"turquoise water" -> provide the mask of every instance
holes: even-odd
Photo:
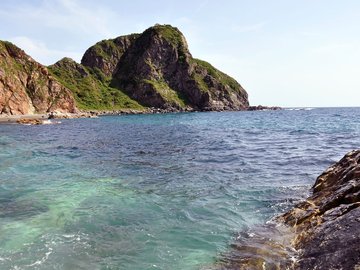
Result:
[[[178,114],[113,116],[90,119],[63,120],[60,125],[27,126],[0,124],[0,269],[207,269],[223,254],[227,252],[237,233],[263,223],[287,209],[306,196],[317,175],[347,152],[360,146],[360,108],[347,108],[321,109],[253,112],[189,113]]]

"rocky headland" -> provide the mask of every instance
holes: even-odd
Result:
[[[54,112],[70,113],[96,111],[129,111],[142,113],[163,112],[196,111],[253,110],[258,107],[249,107],[248,94],[236,80],[204,61],[192,57],[184,35],[176,28],[169,25],[156,25],[139,34],[132,34],[98,42],[86,51],[80,64],[69,58],[64,58],[52,65],[47,67],[39,64],[14,44],[4,41],[0,41],[0,114],[7,115],[39,114]]]
[[[60,83],[55,77],[51,75],[48,68],[38,63],[25,53],[25,52],[9,42],[0,41],[0,114],[14,115],[33,114],[39,114],[54,111],[74,113],[78,111],[71,91]]]
[[[304,201],[294,206],[291,210],[277,218],[271,223],[257,229],[255,233],[249,234],[245,232],[240,234],[237,241],[232,246],[232,250],[221,259],[216,269],[298,269],[302,270],[321,269],[327,270],[332,269],[356,270],[360,269],[360,155],[360,150],[355,150],[347,154],[338,162],[328,168],[317,178],[313,187],[311,196]]]

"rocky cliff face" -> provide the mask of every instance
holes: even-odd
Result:
[[[157,25],[148,29],[138,37],[128,49],[124,53],[120,59],[113,75],[112,85],[124,90],[127,94],[145,106],[151,106],[161,108],[168,108],[183,109],[187,107],[193,108],[197,110],[238,110],[245,109],[249,106],[246,91],[232,78],[216,69],[206,62],[191,57],[185,38],[178,29],[167,25]]]
[[[120,59],[124,53],[134,42],[138,38],[139,34],[131,34],[133,35],[121,36],[114,39],[104,40],[99,42],[87,50],[81,60],[81,64],[92,69],[99,69],[106,77],[111,77]]]
[[[62,85],[53,77],[49,74],[48,69],[35,61],[20,49],[9,42],[0,41],[0,114],[25,114],[44,113],[52,111],[71,112],[76,112],[77,110],[72,94],[69,90]]]
[[[240,110],[247,109],[249,105],[246,91],[232,78],[216,69],[208,63],[194,58],[190,54],[185,38],[179,30],[169,25],[157,25],[148,29],[141,34],[133,34],[99,42],[87,50],[81,61],[82,66],[96,76],[106,87],[117,90],[143,106],[159,108],[167,110]],[[58,74],[60,80],[67,83],[67,79]]]
[[[3,41],[0,46],[0,110],[4,113],[16,114],[39,113],[56,110],[71,112],[76,111],[75,100],[78,107],[85,110],[115,110],[128,109],[145,110],[147,106],[167,111],[202,110],[246,110],[249,106],[248,97],[246,92],[236,80],[221,72],[205,61],[193,58],[189,51],[185,38],[179,30],[169,25],[155,25],[141,34],[133,34],[112,39],[100,41],[86,51],[80,64],[68,58],[63,59],[47,68],[36,62],[15,46]]]

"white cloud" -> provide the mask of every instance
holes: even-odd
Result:
[[[110,20],[114,15],[112,11],[105,8],[87,9],[85,4],[79,5],[76,1],[72,0],[57,0],[59,6],[61,7],[62,11],[58,12],[58,10],[53,8],[52,1],[47,0],[45,3],[43,13],[46,13],[47,17],[52,24],[57,27],[64,27],[71,30],[76,26],[76,28],[80,29],[85,33],[93,33],[95,32],[102,36],[112,36],[112,34],[109,30]]]
[[[28,28],[31,24],[42,28],[63,29],[70,32],[81,32],[84,34],[88,34],[104,36],[112,36],[113,32],[109,31],[112,19],[115,15],[110,9],[97,7],[92,9],[87,7],[86,3],[79,4],[80,2],[72,0],[56,0],[52,1],[48,0],[43,0],[39,6],[24,4],[15,6],[10,9],[0,11],[0,17],[11,19],[15,22],[20,18],[28,24],[23,26]]]
[[[42,42],[37,40],[33,40],[27,37],[23,36],[18,36],[16,37],[10,38],[11,43],[12,42],[22,49],[35,60],[45,65],[52,64],[57,61],[66,56],[72,58],[76,61],[79,62],[82,56],[82,54],[74,52],[68,51],[62,51],[48,48],[46,44]]]
[[[9,31],[5,27],[0,32],[2,35],[1,39],[9,40],[26,51],[33,58],[43,64],[51,64],[66,56],[73,58],[78,62],[86,49],[96,42],[103,39],[117,37],[111,30],[113,25],[114,12],[106,7],[93,6],[89,3],[71,0],[43,0],[38,4],[27,2],[9,7],[0,11],[0,21],[5,25],[12,25],[14,32]]]

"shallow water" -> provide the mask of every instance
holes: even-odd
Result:
[[[226,253],[240,231],[254,228],[287,209],[306,196],[315,179],[327,166],[341,158],[346,152],[360,147],[360,108],[322,109],[270,111],[113,116],[90,119],[63,120],[61,124],[38,126],[0,125],[0,269],[197,269],[210,267],[222,254]]]

